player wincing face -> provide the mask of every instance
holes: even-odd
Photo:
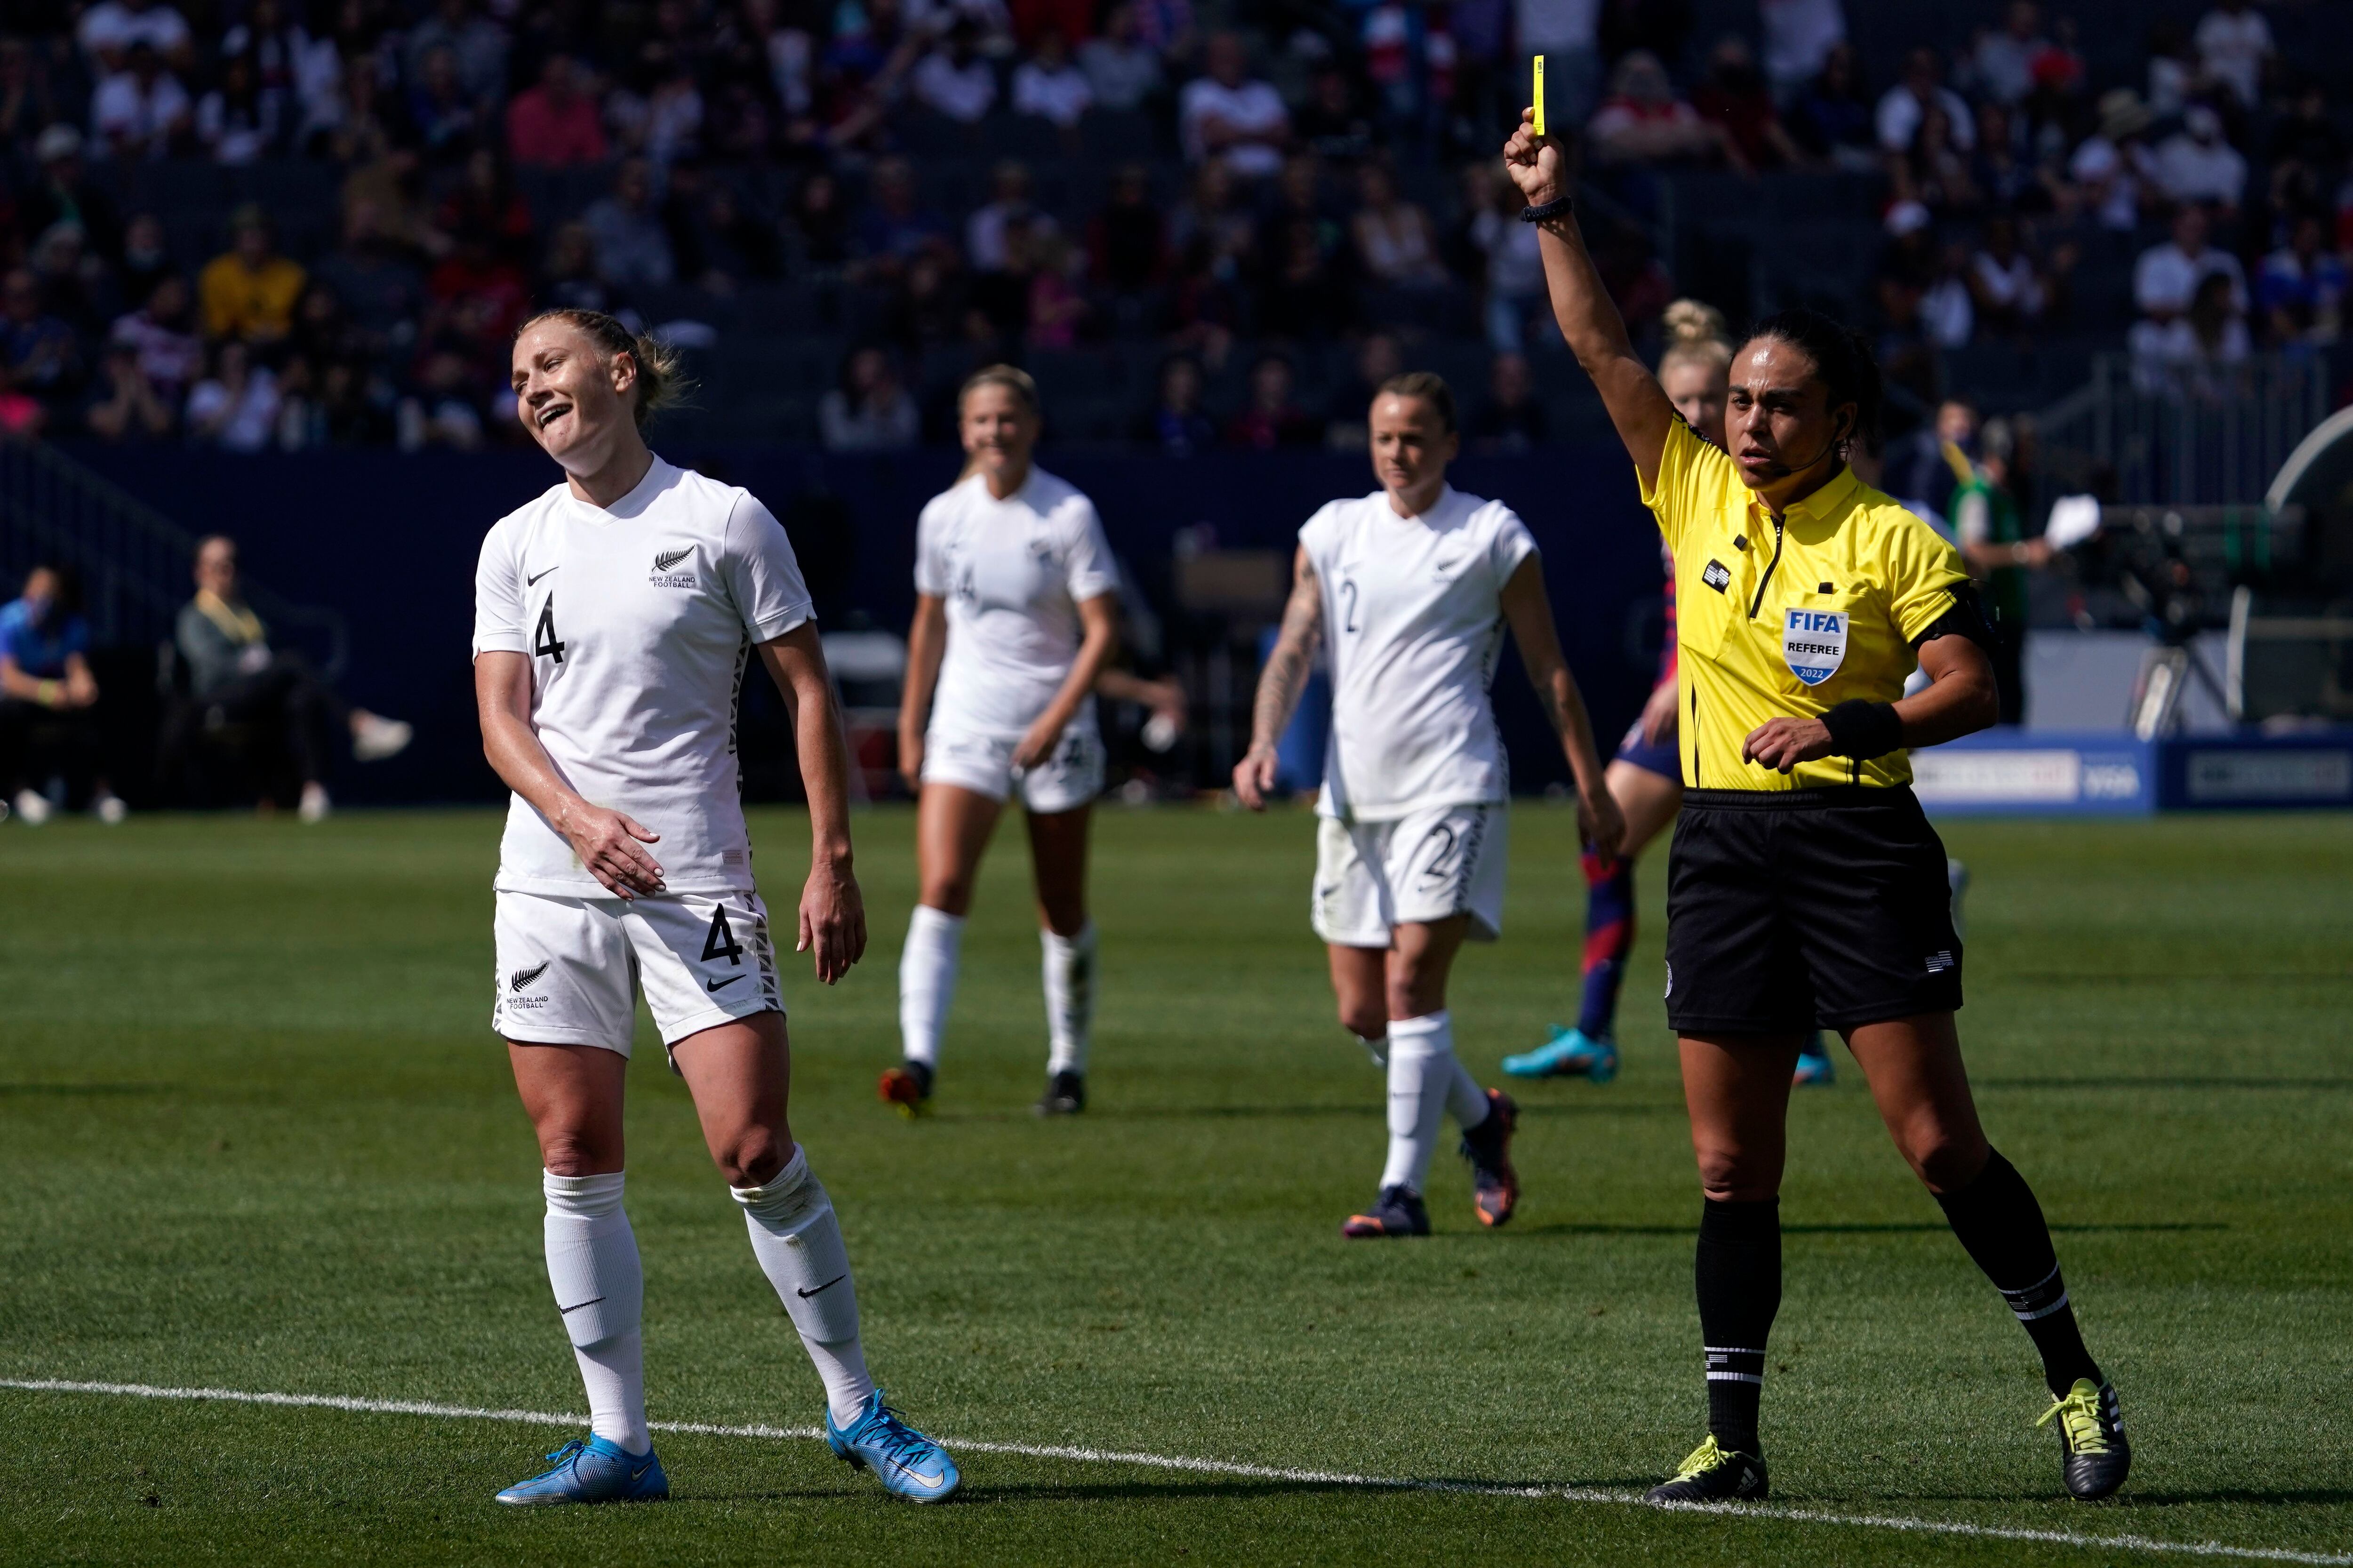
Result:
[[[517,399],[517,416],[536,443],[569,474],[585,475],[600,471],[618,457],[626,437],[643,420],[639,405],[651,401],[636,353],[628,349],[603,351],[580,326],[561,318],[549,318],[529,326],[515,342],[510,380]]]

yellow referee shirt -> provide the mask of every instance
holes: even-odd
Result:
[[[1757,727],[1776,717],[1814,718],[1848,699],[1895,701],[1917,663],[1911,641],[1955,606],[1954,590],[1970,582],[1957,550],[1922,521],[1845,470],[1776,520],[1741,479],[1731,458],[1677,418],[1668,434],[1656,484],[1644,492],[1675,562],[1679,637],[1680,752],[1684,784],[1692,788],[1776,791],[1853,784],[1889,787],[1911,781],[1908,754],[1901,750],[1863,763],[1835,756],[1800,764],[1788,775],[1741,759],[1743,742]]]

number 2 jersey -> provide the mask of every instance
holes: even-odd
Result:
[[[1001,501],[989,493],[984,476],[971,475],[932,500],[921,512],[917,529],[916,590],[944,600],[946,643],[932,710],[933,723],[953,730],[1018,738],[1050,703],[1068,676],[1082,639],[1077,603],[1117,589],[1116,568],[1100,520],[1091,500],[1075,487],[1033,466],[1024,484]],[[1092,715],[1092,697],[1080,710],[1082,720]]]
[[[578,500],[563,483],[494,524],[481,548],[477,575],[474,652],[522,652],[532,658],[533,729],[564,780],[589,803],[622,812],[661,837],[649,847],[670,892],[716,893],[753,889],[750,847],[741,805],[735,729],[741,688],[754,645],[783,636],[812,619],[811,599],[782,525],[756,498],[656,458],[640,484],[607,509]],[[609,897],[537,810],[517,794],[511,804],[495,887],[501,890],[575,897]]]
[[[1449,486],[1424,516],[1399,517],[1384,492],[1327,503],[1300,530],[1300,542],[1320,583],[1333,680],[1333,718],[1318,813],[1344,819],[1385,821],[1439,806],[1505,801],[1510,794],[1508,763],[1488,695],[1505,630],[1499,595],[1509,577],[1537,548],[1525,525],[1506,505],[1462,494]]]

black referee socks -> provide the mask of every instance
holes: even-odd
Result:
[[[1963,1247],[2004,1296],[2042,1357],[2047,1384],[2055,1396],[2063,1396],[2077,1379],[2087,1378],[2097,1385],[2105,1382],[2080,1335],[2044,1217],[2032,1193],[2015,1168],[1997,1150],[1978,1177],[1957,1191],[1935,1194]]]
[[[1721,1449],[1759,1455],[1757,1426],[1767,1336],[1780,1302],[1782,1286],[1778,1205],[1777,1198],[1757,1202],[1722,1202],[1704,1198],[1695,1258],[1694,1278],[1705,1355],[1710,1431]]]

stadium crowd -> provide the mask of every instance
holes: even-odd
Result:
[[[1838,0],[1698,6],[1693,0],[661,0],[621,6],[546,0],[34,0],[10,6],[0,47],[0,429],[245,448],[512,440],[505,351],[534,306],[607,307],[659,326],[692,356],[726,353],[724,321],[831,343],[801,420],[772,435],[863,451],[945,438],[940,388],[975,361],[1103,350],[1138,363],[1116,435],[1169,453],[1360,440],[1363,393],[1430,342],[1482,347],[1488,386],[1468,399],[1474,447],[1519,447],[1554,436],[1530,362],[1556,354],[1534,240],[1493,152],[1525,93],[1526,54],[1547,54],[1553,124],[1575,136],[1604,276],[1640,338],[1682,286],[1659,246],[1663,193],[1686,170],[1767,182],[1822,175],[1880,250],[1845,313],[1873,324],[1892,379],[1926,406],[1947,390],[1942,357],[1974,342],[2090,340],[2128,352],[2145,386],[2197,393],[2257,352],[2321,353],[2337,340],[2353,218],[2341,97],[2281,51],[2263,5],[2223,0],[2188,23],[2159,14],[2126,77],[2094,71],[2064,10],[2016,0],[1957,49],[1915,48],[1874,80]],[[192,206],[190,189],[245,197]]]

